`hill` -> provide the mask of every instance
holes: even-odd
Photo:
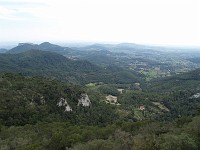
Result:
[[[99,101],[102,97],[95,94],[91,95],[84,92],[86,91],[80,87],[68,85],[54,80],[49,80],[42,78],[38,78],[25,77],[20,75],[6,74],[0,75],[0,149],[11,150],[9,149],[28,150],[33,150],[37,149],[46,150],[59,150],[70,149],[74,150],[81,149],[101,149],[99,150],[109,149],[113,150],[120,149],[132,150],[149,149],[162,149],[171,150],[172,146],[176,149],[198,150],[200,146],[199,138],[200,130],[199,132],[200,117],[180,117],[172,122],[161,122],[150,120],[143,120],[136,122],[130,121],[130,118],[135,114],[139,115],[146,114],[146,110],[142,110],[132,111],[125,121],[120,121],[119,117],[116,113],[117,108]],[[143,99],[146,94],[138,93],[129,93],[132,94],[123,100],[129,100],[129,108],[134,103]],[[90,106],[78,105],[80,100],[83,101],[83,99],[89,99]],[[170,117],[170,112],[174,113],[174,110],[170,109],[170,111],[165,118]],[[126,115],[127,111],[117,111]],[[160,103],[154,102],[157,105],[162,106]],[[163,115],[159,118],[163,119]],[[185,110],[183,106],[182,110]]]
[[[151,91],[169,91],[186,90],[199,90],[200,88],[200,69],[197,69],[195,70],[180,74],[169,77],[161,78],[153,80],[150,83],[149,81],[148,89]]]
[[[0,49],[0,53],[4,53],[8,51],[7,49],[1,48]]]
[[[140,79],[136,73],[132,71],[128,71],[118,67],[114,66],[109,66],[105,68],[95,65],[87,61],[83,60],[75,60],[69,59],[59,54],[46,51],[35,50],[32,50],[21,53],[15,54],[0,54],[0,72],[14,72],[21,73],[27,75],[35,75],[58,79],[69,82],[74,83],[84,83],[82,84],[93,82],[117,83],[125,83],[136,82]]]
[[[89,96],[85,93],[84,89],[78,86],[74,86],[66,84],[53,80],[49,80],[44,78],[34,77],[24,77],[24,76],[7,73],[0,76],[0,113],[0,123],[7,126],[16,125],[34,124],[40,121],[45,121],[49,122],[56,121],[68,121],[72,123],[81,124],[97,124],[101,125],[106,124],[113,121],[115,114],[113,110],[107,104],[101,103],[93,96],[89,95]],[[99,122],[99,114],[103,115],[105,111],[108,113],[108,117],[106,114],[104,116],[108,118],[103,121]],[[89,107],[92,105],[92,108]]]
[[[67,47],[62,47],[58,45],[52,44],[48,42],[44,42],[42,43],[38,45],[39,44],[25,43],[19,43],[19,45],[13,48],[6,52],[10,54],[15,54],[31,50],[35,49],[45,51],[55,52],[61,54],[66,54],[73,50]]]

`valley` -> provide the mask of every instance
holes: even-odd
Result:
[[[174,145],[175,149],[198,149],[200,144],[197,129],[199,125],[200,103],[200,77],[199,62],[200,54],[196,50],[180,51],[164,47],[159,47],[140,45],[128,43],[116,44],[97,44],[68,47],[59,46],[48,42],[39,44],[27,43],[21,43],[17,46],[11,49],[1,49],[0,58],[0,149],[5,150],[18,149],[16,150],[53,149],[61,150],[65,149],[76,150],[97,149],[102,146],[102,149],[124,149],[130,150],[165,149],[170,149],[170,145]],[[183,144],[178,145],[173,143],[173,138]]]
[[[200,0],[194,0],[0,0],[0,150],[200,150],[200,10]]]

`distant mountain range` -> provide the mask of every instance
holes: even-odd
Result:
[[[141,45],[130,43],[122,43],[120,44],[95,44],[83,47],[80,47],[77,49],[82,50],[89,51],[94,50],[108,50],[112,52],[123,52],[127,53],[132,54],[136,52],[141,53],[162,51],[165,49],[162,47],[157,47]]]
[[[172,53],[166,53],[162,51],[162,47],[157,47],[134,44],[130,43],[112,44],[95,44],[87,46],[79,47],[71,47],[73,48],[59,46],[48,42],[45,42],[40,44],[26,43],[20,43],[15,47],[9,50],[3,49],[2,52],[6,53],[0,55],[0,72],[15,72],[22,73],[28,75],[40,75],[74,83],[104,82],[107,83],[132,83],[137,81],[141,81],[142,76],[140,72],[136,70],[131,70],[127,67],[129,67],[131,63],[132,65],[137,62],[141,62],[148,65],[157,64],[155,67],[163,65],[159,62],[163,62],[166,58],[177,57]],[[187,59],[193,63],[199,63],[199,58],[193,58]],[[161,81],[156,80],[153,84],[156,86],[163,86],[166,84],[160,84]],[[158,58],[160,61],[156,62]],[[159,59],[162,57],[164,59]]]
[[[0,53],[4,53],[8,51],[9,50],[5,49],[1,48],[0,51]]]
[[[105,44],[99,43],[94,44],[90,43],[76,44],[67,44],[68,46],[61,46],[49,43],[50,42],[44,42],[40,44],[26,43],[19,43],[18,46],[15,47],[9,50],[9,53],[17,53],[33,49],[46,50],[60,53],[61,54],[65,54],[74,50],[88,51],[95,50],[108,50],[114,52],[120,52],[133,53],[137,51],[137,52],[141,53],[145,52],[146,53],[150,51],[151,52],[192,52],[196,52],[200,50],[200,47],[180,47],[160,46],[147,45],[131,43],[109,44]],[[62,45],[66,45],[66,44],[62,44]]]
[[[105,51],[118,52],[135,53],[136,51],[140,53],[147,52],[154,52],[158,50],[158,49],[160,50],[164,49],[160,47],[156,47],[141,45],[129,43],[113,44],[94,44],[86,46],[80,47],[71,47],[73,48],[59,46],[59,45],[52,44],[48,42],[45,42],[40,44],[26,43],[19,43],[18,46],[15,47],[7,51],[7,53],[19,53],[34,49],[38,49],[39,50],[55,52],[61,54],[65,55],[72,52],[77,51],[75,52],[86,51]]]
[[[42,43],[38,45],[39,44],[25,43],[19,43],[18,46],[17,46],[13,48],[8,51],[7,52],[7,53],[14,54],[24,52],[26,51],[35,49],[40,50],[54,52],[61,54],[66,54],[70,52],[71,50],[72,52],[72,49],[67,47],[62,47],[58,45],[52,44],[48,42],[43,42],[45,43]]]

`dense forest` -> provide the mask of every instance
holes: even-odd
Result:
[[[67,82],[78,84],[83,84],[93,82],[117,83],[129,83],[132,81],[138,82],[141,79],[135,71],[129,71],[125,69],[114,66],[101,67],[91,63],[85,60],[74,60],[67,58],[62,55],[52,52],[43,51],[39,50],[30,50],[21,53],[15,54],[0,54],[0,66],[1,64],[0,72],[16,72],[21,73],[25,75],[44,76],[49,78],[58,79]]]
[[[199,101],[189,103],[184,99],[189,93],[184,94],[178,93],[174,93],[171,100],[163,101],[166,107],[170,108],[170,112],[164,113],[160,117],[151,118],[147,117],[141,120],[135,118],[131,111],[134,106],[143,104],[150,107],[146,110],[147,116],[151,114],[148,109],[152,106],[151,102],[160,99],[161,95],[148,94],[141,92],[127,92],[121,95],[119,102],[121,106],[115,106],[106,104],[103,100],[103,94],[108,93],[113,93],[115,86],[99,86],[95,93],[93,88],[89,90],[79,86],[71,85],[54,80],[51,80],[39,77],[25,77],[21,75],[7,74],[1,75],[0,81],[0,98],[1,124],[0,141],[1,149],[17,149],[21,150],[30,149],[137,149],[198,149],[200,144],[198,134],[200,121],[199,117],[189,117],[198,115],[198,107],[196,107]],[[77,105],[80,95],[87,91],[91,101],[91,105],[87,107]],[[58,103],[61,98],[64,98],[72,109],[72,111],[65,111],[64,106],[58,107]],[[131,113],[124,116],[120,111],[126,111]],[[149,97],[149,100],[140,101],[146,97]],[[182,116],[178,115],[175,115],[182,112]],[[167,117],[171,119],[167,123]],[[128,102],[127,97],[131,97]],[[178,107],[181,103],[182,107]]]
[[[200,70],[195,68],[196,59],[182,59],[173,57],[173,61],[169,59],[171,54],[165,57],[161,57],[162,51],[160,54],[160,59],[158,59],[156,54],[157,50],[143,49],[136,55],[138,46],[134,50],[130,44],[123,44],[115,46],[111,45],[93,45],[80,48],[67,48],[45,42],[41,44],[22,44],[0,55],[0,150],[97,150],[180,150],[196,150],[200,149],[200,89],[199,78]],[[116,48],[116,53],[111,50]],[[187,70],[181,70],[185,66]]]

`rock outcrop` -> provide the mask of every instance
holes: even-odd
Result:
[[[81,106],[87,107],[91,105],[91,102],[87,94],[88,93],[83,93],[79,96],[81,97],[78,99],[78,105],[77,103],[78,106],[83,105]]]
[[[118,103],[117,98],[117,97],[112,95],[108,95],[107,97],[106,95],[106,102],[107,104],[118,105],[122,105]]]
[[[60,98],[60,100],[57,104],[59,107],[64,106],[65,107],[65,111],[70,112],[68,111],[72,111],[72,109],[67,102],[67,100],[63,98]]]
[[[200,93],[197,93],[193,95],[189,98],[191,99],[195,99],[200,98]]]

